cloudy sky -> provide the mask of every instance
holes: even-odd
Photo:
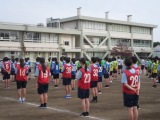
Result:
[[[82,7],[82,15],[89,16],[104,18],[104,12],[109,11],[110,11],[109,16],[110,19],[124,20],[128,20],[127,19],[126,15],[133,15],[132,21],[136,22],[152,24],[160,26],[160,0],[1,0],[1,4],[0,11],[1,12],[0,19],[1,22],[9,22],[24,23],[33,24],[42,23],[46,23],[46,18],[50,17],[57,18],[61,18],[75,16],[76,14],[76,8],[78,7]],[[160,41],[160,29],[158,26],[158,28],[154,30],[154,41]]]

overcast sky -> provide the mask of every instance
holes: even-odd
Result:
[[[104,18],[105,16],[104,12],[109,11],[110,11],[109,16],[110,19],[124,20],[128,20],[127,19],[126,15],[133,15],[132,21],[136,22],[152,24],[160,26],[160,0],[1,0],[0,5],[1,3],[0,11],[1,15],[0,16],[0,21],[3,22],[9,22],[24,23],[33,24],[42,23],[46,23],[46,18],[52,17],[55,18],[62,18],[67,17],[76,16],[76,8],[78,7],[82,7],[82,15],[89,16]],[[154,30],[154,41],[160,41],[160,29],[158,26],[158,28]]]

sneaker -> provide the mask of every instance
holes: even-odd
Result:
[[[89,112],[86,112],[86,117],[89,116]]]
[[[71,95],[67,95],[69,100],[70,98],[71,100]]]
[[[98,94],[102,94],[101,90],[100,92],[99,90]]]
[[[47,108],[47,104],[44,104],[43,108]]]
[[[86,112],[84,112],[80,114],[79,117],[86,117]]]
[[[72,90],[75,90],[75,88],[72,88]]]
[[[109,88],[109,85],[106,85],[105,88]]]
[[[39,106],[37,107],[41,108],[44,108],[44,105],[42,104]]]
[[[154,88],[155,88],[158,86],[156,85],[151,86]]]
[[[23,98],[22,101],[23,104],[25,102],[25,98]]]
[[[19,103],[22,103],[22,99],[20,97],[18,100]]]
[[[112,83],[112,81],[109,82]]]

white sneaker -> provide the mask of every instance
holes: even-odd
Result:
[[[23,104],[25,102],[25,98],[23,98],[22,101]]]
[[[22,103],[22,99],[20,97],[18,100],[19,103]]]
[[[102,92],[98,92],[98,94],[102,94]]]
[[[112,81],[109,82],[112,83]]]

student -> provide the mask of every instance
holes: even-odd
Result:
[[[113,66],[114,68],[113,63],[111,58],[108,59],[109,65],[109,69],[110,67],[109,72],[109,79],[110,83],[112,83],[113,77],[112,78],[113,70]]]
[[[141,68],[142,74],[144,74],[145,62],[145,61],[142,57],[141,62]]]
[[[62,78],[62,74],[63,62],[63,57],[60,57],[60,78]]]
[[[97,62],[98,70],[98,94],[102,94],[102,80],[103,72],[102,74],[103,68],[101,64],[101,60],[102,59],[98,58],[98,64]]]
[[[158,83],[160,83],[160,57],[159,59],[159,63],[157,68],[158,76]]]
[[[109,80],[110,76],[110,65],[108,61],[108,58],[106,56],[105,60],[106,62],[104,66],[103,71],[104,78],[106,81],[106,83],[105,88],[109,88],[109,84],[110,78]]]
[[[90,100],[89,102],[90,89],[89,91],[90,87],[91,75],[89,69],[87,69],[87,66],[85,58],[81,58],[80,61],[81,67],[77,73],[76,79],[78,80],[78,98],[82,99],[81,100],[82,110],[83,112],[78,116],[82,117],[85,116],[83,117],[89,116]]]
[[[45,60],[44,58],[40,58],[40,65],[38,65],[38,67],[36,69],[35,75],[37,79],[37,83],[36,84],[38,93],[40,97],[40,101],[41,105],[38,107],[43,108],[47,108],[48,96],[47,92],[48,94],[49,82],[50,71],[49,69],[45,64]]]
[[[125,59],[124,64],[125,62],[126,69],[123,73],[122,76],[122,80],[121,80],[123,87],[123,92],[124,106],[128,108],[128,119],[131,120],[137,120],[138,118],[138,109],[137,111],[138,98],[140,86],[140,82],[138,70],[137,72],[135,69],[131,68],[132,64],[132,60],[130,58],[126,58],[128,59]]]
[[[94,57],[92,57],[91,60],[91,64],[89,70],[90,68],[91,76],[91,87],[90,85],[91,89],[93,98],[91,101],[92,102],[97,102],[98,97],[97,99],[98,93],[97,87],[98,81],[98,66],[96,65],[97,59]]]
[[[118,67],[118,73],[119,75],[122,71],[122,59],[119,58],[121,57],[117,57]]]
[[[55,58],[52,58],[51,64],[50,65],[50,69],[51,75],[53,78],[52,82],[54,82],[54,73],[53,72],[55,64]]]
[[[28,73],[28,78],[30,81],[31,75],[31,65],[30,58],[28,56],[27,60],[29,68]]]
[[[157,72],[158,64],[156,58],[155,58],[151,61],[153,62],[152,67],[152,72],[153,82],[153,86],[152,87],[156,88],[157,87],[156,83],[157,81],[156,77],[157,79],[157,74],[158,70]]]
[[[30,66],[30,62],[29,64],[28,58],[25,58],[25,63],[24,63],[28,70],[27,76],[27,80],[31,79],[29,77]]]
[[[39,64],[40,60],[40,57],[38,57],[37,56],[36,61],[34,65],[34,74],[36,72],[36,68],[38,68],[38,67],[40,63]]]
[[[148,65],[148,78],[151,78],[152,76],[152,66],[153,62],[152,64],[152,58],[149,58]]]
[[[76,64],[75,65],[76,59],[74,58],[72,58],[72,77],[71,86],[72,90],[75,90],[75,83],[76,81],[75,82],[76,77],[76,73],[77,69]]]
[[[53,67],[53,74],[54,82],[55,86],[53,87],[58,88],[59,80],[59,70],[60,72],[59,67],[59,61],[58,63],[57,58],[54,58],[54,62],[55,60]]]
[[[15,63],[14,65],[15,61],[16,60],[12,59],[11,64],[11,76],[12,82],[15,82]]]
[[[3,65],[2,63],[3,73],[3,79],[5,82],[5,88],[9,88],[10,86],[10,79],[11,67],[11,63],[8,58],[9,57],[5,57],[4,60]]]
[[[62,69],[63,81],[63,85],[65,86],[66,94],[64,97],[66,99],[72,98],[71,97],[71,79],[72,75],[71,77],[72,65],[70,63],[70,59],[71,58],[67,57],[64,59],[66,60],[66,64],[64,64]]]
[[[15,69],[16,79],[17,84],[18,96],[18,102],[22,103],[25,102],[26,96],[26,91],[27,79],[28,69],[29,69],[26,65],[25,67],[24,59],[20,59],[20,65],[16,67],[18,68]],[[23,95],[22,93],[23,90]]]
[[[113,63],[113,75],[115,80],[117,80],[117,72],[118,66],[118,62],[117,62],[115,57],[112,58],[113,60],[112,59]]]
[[[137,65],[137,59],[134,55],[131,59],[132,59],[133,65],[131,67],[137,71],[139,75],[139,80],[140,78],[140,72],[141,68]],[[139,102],[137,105],[137,109],[140,109]],[[140,89],[140,83],[139,85],[139,91]],[[138,98],[139,100],[139,96],[138,94]]]
[[[48,58],[47,67],[50,68],[51,62],[51,57]]]
[[[145,62],[145,66],[146,74],[145,76],[148,76],[148,57]]]

